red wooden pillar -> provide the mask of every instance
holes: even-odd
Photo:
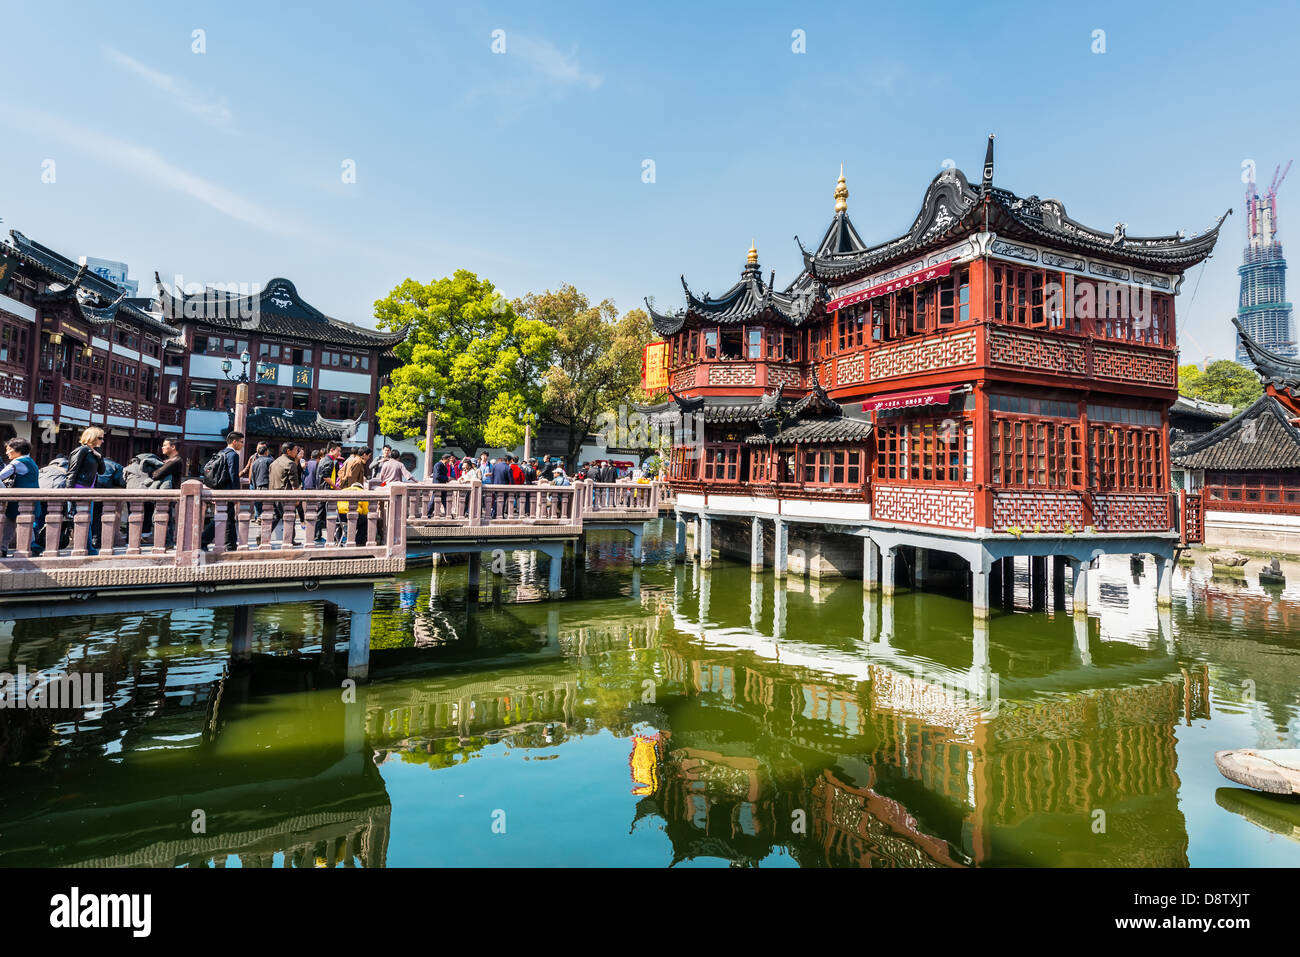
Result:
[[[976,464],[975,525],[977,529],[991,529],[993,525],[993,516],[991,478],[992,464],[990,451],[991,447],[991,410],[988,396],[983,379],[975,382],[975,415],[973,439],[974,443],[974,457]],[[982,329],[979,335],[982,341],[983,335]]]

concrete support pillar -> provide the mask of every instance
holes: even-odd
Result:
[[[1000,602],[1004,601],[1004,559],[998,559],[993,561],[989,583],[991,600]]]
[[[783,519],[774,519],[774,573],[777,580],[783,580],[787,577],[788,563],[788,525]]]
[[[642,547],[642,533],[638,531],[633,531],[632,556],[632,564],[637,567],[641,566],[643,562]]]
[[[870,538],[863,538],[863,573],[864,591],[871,592],[878,592],[880,588],[881,566],[881,559],[880,550],[876,543]]]
[[[467,602],[472,603],[477,603],[479,599],[481,555],[477,552],[473,552],[468,557],[467,590]]]
[[[924,588],[928,576],[929,550],[921,547],[914,547],[914,571],[913,575],[914,587],[919,590]]]
[[[697,561],[699,549],[699,522],[697,518],[688,523],[691,527],[691,532],[687,549],[686,557],[688,561],[693,562]]]
[[[558,598],[561,592],[562,553],[558,550],[549,554],[548,585],[548,598]]]
[[[686,523],[680,513],[676,513],[674,525],[675,527],[675,539],[674,562],[684,562],[687,558],[687,530]]]
[[[883,595],[891,596],[895,594],[896,560],[895,546],[881,550],[881,591]]]
[[[338,606],[332,602],[324,602],[322,617],[322,664],[327,667],[332,667],[338,639]]]
[[[1058,555],[1052,557],[1052,606],[1054,610],[1061,611],[1065,610],[1065,573],[1068,562],[1067,557]]]
[[[703,634],[710,612],[711,588],[711,574],[702,570],[699,585],[699,604],[698,608],[700,633]]]
[[[977,619],[988,619],[990,612],[990,590],[989,586],[990,572],[981,561],[977,560],[971,563],[972,599],[973,616]]]
[[[1004,606],[1009,610],[1014,610],[1015,604],[1015,559],[1012,555],[1001,560],[1002,570],[1001,576],[1002,580],[1002,598]]]
[[[967,674],[968,690],[985,706],[991,703],[996,691],[996,683],[992,678],[990,651],[990,627],[987,617],[976,617],[973,621],[972,665]]]
[[[1090,620],[1086,614],[1075,614],[1074,619],[1074,629],[1075,651],[1077,657],[1084,666],[1089,666],[1093,663],[1090,649]]]
[[[371,626],[371,604],[367,602],[364,607],[358,606],[351,609],[349,625],[349,637],[347,674],[349,678],[364,680],[368,678],[369,670]]]
[[[863,642],[869,647],[877,638],[879,632],[876,622],[876,616],[879,603],[877,593],[870,591],[864,591],[863,602]]]
[[[1156,599],[1158,608],[1172,607],[1172,585],[1174,562],[1171,557],[1153,554],[1152,556],[1156,571]]]
[[[1047,558],[1043,556],[1032,556],[1030,560],[1031,608],[1036,611],[1045,610],[1047,595]]]
[[[751,571],[760,572],[764,569],[764,549],[762,519],[755,515],[751,520]]]
[[[245,663],[251,660],[251,651],[253,632],[254,605],[243,604],[235,607],[231,631],[231,656],[233,661]]]
[[[1089,562],[1085,560],[1071,560],[1071,565],[1073,578],[1072,589],[1072,598],[1073,614],[1078,616],[1087,614],[1088,598],[1088,580]]]
[[[710,568],[712,564],[712,542],[711,538],[712,526],[712,520],[709,516],[701,514],[699,527],[700,531],[698,544],[699,552],[699,561],[702,568]]]
[[[1157,608],[1157,615],[1159,631],[1167,652],[1171,656],[1176,655],[1177,650],[1174,637],[1173,626],[1172,605]]]

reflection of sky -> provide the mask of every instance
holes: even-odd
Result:
[[[537,752],[513,750],[503,742],[485,748],[476,759],[431,773],[425,765],[387,762],[381,768],[393,808],[388,866],[630,866],[663,867],[673,852],[661,818],[651,815],[633,825],[637,800],[628,787],[628,756],[633,742],[603,730],[596,734],[572,739],[545,754],[556,755],[555,760],[536,761]],[[506,833],[492,833],[493,813],[498,808],[506,813]],[[762,863],[796,866],[787,854],[774,854]],[[695,866],[727,866],[724,860],[699,859]]]

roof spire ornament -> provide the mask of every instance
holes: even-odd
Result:
[[[847,202],[849,194],[843,170],[843,164],[841,164],[840,175],[834,192],[835,204],[835,212],[839,213],[847,211]]]
[[[758,262],[758,256],[754,240],[752,238],[751,242],[751,246],[748,251],[747,256],[747,265],[756,265]]]
[[[987,190],[991,188],[993,183],[994,159],[994,144],[995,134],[989,134],[983,170],[982,183],[981,182],[982,189]]]

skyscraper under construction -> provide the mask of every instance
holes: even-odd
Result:
[[[1238,272],[1241,278],[1238,317],[1240,325],[1260,345],[1283,356],[1293,357],[1298,354],[1292,323],[1292,306],[1286,299],[1285,284],[1286,265],[1281,244],[1276,238],[1277,224],[1276,192],[1291,166],[1289,161],[1286,168],[1276,171],[1268,191],[1262,197],[1257,194],[1253,168],[1248,181],[1247,202],[1249,240]],[[1236,359],[1240,363],[1253,367],[1237,336]]]

